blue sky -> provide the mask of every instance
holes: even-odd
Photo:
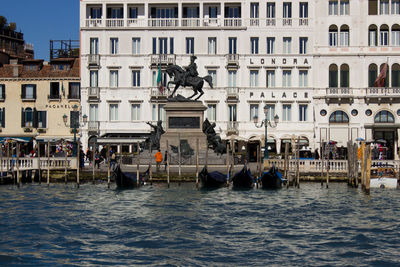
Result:
[[[17,31],[21,31],[24,35],[25,41],[34,45],[35,58],[49,60],[49,46],[50,40],[79,40],[79,0],[1,0],[0,15],[6,17],[8,22],[15,22],[17,25]]]

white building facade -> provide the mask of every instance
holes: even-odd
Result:
[[[198,57],[196,61],[200,76],[212,75],[214,85],[213,90],[206,85],[201,99],[208,108],[205,115],[211,121],[216,121],[216,130],[223,139],[233,136],[244,143],[238,149],[246,148],[252,156],[255,142],[264,143],[264,127],[256,128],[252,117],[264,118],[264,106],[268,108],[268,118],[272,120],[276,114],[280,117],[276,128],[268,127],[268,146],[272,152],[281,153],[285,143],[290,141],[293,135],[300,136],[303,145],[318,148],[323,141],[334,140],[346,148],[346,140],[367,139],[384,139],[392,154],[388,157],[397,157],[399,119],[400,111],[400,51],[399,0],[367,1],[268,1],[174,1],[82,0],[80,4],[82,112],[89,116],[89,123],[82,131],[81,139],[85,148],[94,138],[99,143],[121,144],[121,152],[131,152],[134,148],[134,143],[145,139],[151,128],[145,123],[165,119],[166,90],[160,92],[157,87],[157,77],[159,65],[164,70],[168,64],[188,66],[192,53]],[[374,88],[374,82],[385,62],[388,66],[385,88]],[[190,96],[193,92],[191,88],[178,89],[179,95]],[[168,80],[167,74],[162,73],[164,85]]]

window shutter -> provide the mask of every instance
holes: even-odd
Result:
[[[157,45],[157,38],[153,37],[152,47],[153,45],[152,50],[153,54],[158,54],[156,53]]]
[[[21,127],[25,127],[25,119],[24,108],[22,108],[21,117]]]
[[[238,18],[241,18],[241,8],[239,5],[238,10]]]
[[[174,10],[174,18],[178,18],[178,7],[175,7]]]
[[[3,85],[2,88],[2,96],[4,100],[5,98],[5,85]]]
[[[229,7],[225,6],[225,12],[224,17],[227,18],[229,17]]]
[[[22,85],[21,96],[22,99],[25,99],[26,97],[26,85]]]
[[[174,54],[174,38],[172,37],[170,37],[170,54]]]
[[[36,128],[38,127],[38,113],[35,107],[33,110],[33,127]]]
[[[187,7],[183,7],[183,18],[187,18]]]
[[[43,128],[47,128],[47,120],[46,115],[47,117],[47,111],[42,111],[42,122]]]
[[[194,17],[199,18],[200,17],[199,14],[199,7],[196,7],[196,16]]]
[[[33,99],[36,99],[36,85],[33,85]]]
[[[124,18],[123,8],[120,8],[120,17],[118,18]]]
[[[209,13],[209,18],[211,18],[211,5],[209,8],[208,15]]]
[[[3,125],[1,125],[4,129],[5,127],[5,109],[3,106],[2,113],[1,124]]]
[[[111,18],[111,8],[107,8],[107,18]]]
[[[156,18],[156,9],[157,8],[153,7],[151,9],[151,18],[154,18],[152,19]]]

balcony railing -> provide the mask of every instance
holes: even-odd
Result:
[[[88,97],[94,99],[99,99],[100,95],[100,88],[98,87],[89,87],[88,90]]]
[[[115,28],[116,27],[124,27],[124,19],[106,19],[106,26],[109,27]]]
[[[239,126],[239,122],[235,121],[228,121],[227,124],[227,131],[230,132],[238,132]]]
[[[225,18],[224,21],[224,26],[227,27],[241,27],[242,25],[242,19],[240,18]]]
[[[100,125],[99,121],[88,121],[88,131],[92,133],[98,133],[99,131],[99,123]]]
[[[276,26],[276,19],[274,18],[267,18],[266,21],[266,26]]]
[[[158,87],[154,87],[150,89],[150,96],[151,98],[166,97],[168,96],[168,92],[167,88],[163,88],[163,89],[162,93],[161,91]]]
[[[369,96],[378,96],[376,97],[385,96],[400,96],[400,88],[394,87],[396,88],[380,87],[371,87],[366,89],[366,95]]]
[[[86,19],[86,27],[101,27],[103,26],[102,19]]]
[[[215,18],[204,18],[203,21],[203,26],[208,27],[214,27],[221,26],[220,21],[219,19]]]
[[[300,18],[299,21],[299,26],[308,26],[308,18]]]
[[[239,63],[239,55],[237,54],[229,54],[225,57],[227,58],[228,65],[238,65]]]
[[[91,65],[96,65],[96,66],[100,65],[100,55],[96,54],[92,54],[88,56],[88,64]]]
[[[134,18],[129,18],[127,21],[127,26],[130,27],[145,27],[147,26],[146,21],[147,20],[141,19],[136,19],[138,18],[132,19]]]
[[[151,55],[151,63],[152,65],[165,64],[175,64],[176,58],[175,54],[158,54],[154,55]]]
[[[284,18],[282,22],[283,26],[292,26],[292,19],[290,18]]]
[[[179,25],[179,20],[176,18],[165,18],[163,19],[158,18],[154,19],[148,19],[148,26],[151,27],[178,27]]]
[[[182,27],[199,27],[200,25],[200,19],[198,18],[183,18],[182,21]]]
[[[260,25],[260,19],[258,18],[252,18],[248,21],[249,25],[250,26],[255,27],[259,27]]]
[[[227,90],[227,97],[230,98],[238,98],[239,96],[239,88],[237,87],[228,87]]]
[[[353,92],[352,88],[327,88],[326,91],[326,95],[342,96],[343,95],[352,95],[353,93]]]

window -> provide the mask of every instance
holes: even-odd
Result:
[[[307,109],[308,105],[299,105],[299,121],[307,121]]]
[[[274,49],[275,37],[267,37],[267,54],[273,54],[275,53]]]
[[[132,104],[131,107],[131,120],[134,121],[140,120],[140,104]]]
[[[291,121],[291,105],[289,104],[285,104],[283,105],[283,109],[282,120],[285,121]]]
[[[283,70],[282,75],[283,73],[282,86],[283,87],[291,87],[291,70]]]
[[[349,86],[349,66],[346,64],[342,64],[340,67],[340,86],[343,87],[348,88]]]
[[[346,25],[342,25],[340,29],[340,46],[344,46],[345,47],[349,46],[349,27]]]
[[[0,127],[5,128],[5,108],[0,108]]]
[[[252,122],[254,119],[254,117],[258,117],[257,118],[259,117],[258,113],[259,115],[259,105],[257,104],[250,104],[250,116],[249,120]]]
[[[110,38],[110,52],[113,56],[114,55],[118,54],[118,38]]]
[[[376,15],[378,14],[378,10],[377,6],[378,4],[378,0],[368,0],[368,15]]]
[[[168,38],[159,38],[159,54],[168,54]]]
[[[90,13],[89,18],[94,19],[101,19],[102,15],[102,8],[100,7],[91,7],[90,9]]]
[[[217,18],[218,11],[218,7],[214,6],[210,6],[212,7],[209,7],[209,18]]]
[[[98,38],[90,38],[90,54],[93,55],[97,55],[99,51],[98,50]]]
[[[136,19],[138,18],[138,8],[136,7],[130,7],[129,10],[129,18]]]
[[[340,15],[349,15],[349,0],[341,0],[340,3]]]
[[[209,121],[216,121],[216,104],[208,104],[207,107],[207,117]]]
[[[165,121],[166,117],[166,113],[164,109],[164,104],[153,104],[152,107],[152,120],[155,121],[162,120],[160,121]]]
[[[22,92],[21,96],[23,100],[24,99],[32,100],[36,99],[36,85],[34,84],[23,84],[21,90],[22,88]]]
[[[37,115],[38,117],[37,121],[38,123],[37,128],[46,128],[47,126],[47,120],[46,122],[47,112],[45,111],[37,111]]]
[[[275,86],[275,70],[267,70],[267,83],[266,87],[269,88],[274,88]]]
[[[237,38],[235,37],[229,37],[229,54],[236,54],[237,52]]]
[[[332,0],[334,1],[329,1],[329,15],[338,15],[338,1]]]
[[[59,99],[60,97],[59,82],[50,82],[50,96],[49,94],[50,99]]]
[[[300,2],[299,5],[299,17],[302,18],[308,18],[308,2]]]
[[[231,70],[229,71],[228,72],[228,87],[236,87],[236,76],[237,72],[235,70]]]
[[[258,49],[259,45],[259,38],[257,37],[252,37],[250,38],[251,46],[251,54],[257,54],[259,53]]]
[[[140,47],[141,39],[139,38],[132,38],[132,54],[140,54]]]
[[[5,100],[5,84],[0,84],[0,100]]]
[[[384,110],[375,115],[374,120],[375,123],[394,123],[394,117],[392,113],[388,111]]]
[[[380,12],[381,16],[382,14],[386,15],[389,14],[389,0],[380,0]]]
[[[236,117],[237,111],[237,105],[235,104],[230,104],[229,106],[228,104],[229,120],[229,121],[234,122],[232,121],[237,121],[237,115]]]
[[[98,121],[98,104],[90,104],[89,109],[89,121],[94,121],[94,122]]]
[[[272,121],[274,120],[275,112],[275,105],[271,104],[267,104],[266,106],[268,107],[266,107],[267,111],[267,117],[266,115],[267,121]]]
[[[392,72],[392,81],[391,86],[394,87],[400,87],[400,65],[398,64],[393,64],[391,68]]]
[[[216,37],[209,37],[208,40],[208,54],[211,54],[212,55],[216,54]]]
[[[90,87],[98,87],[98,72],[97,70],[94,70],[90,71]]]
[[[335,25],[331,25],[329,29],[329,46],[332,47],[336,47],[338,44],[338,30],[336,26]]]
[[[71,82],[69,83],[68,94],[68,98],[71,99],[80,99],[80,83],[78,82]]]
[[[251,3],[250,6],[250,18],[259,18],[259,3]]]
[[[400,14],[400,0],[392,0],[391,5],[391,13],[394,14],[398,14],[396,15]]]
[[[292,3],[290,2],[284,2],[283,5],[283,18],[292,18],[292,12],[291,7],[292,9]]]
[[[329,86],[330,88],[334,88],[338,87],[338,69],[337,65],[333,64],[332,63],[329,67]]]
[[[376,64],[370,64],[368,68],[368,86],[370,87],[374,87],[374,84],[378,74],[378,68]]]
[[[392,46],[400,46],[400,26],[396,24],[397,25],[392,26],[392,29],[391,34],[392,32],[391,40]]]
[[[118,104],[110,104],[109,107],[109,121],[117,121],[118,119]]]
[[[389,36],[388,28],[383,25],[382,27],[381,25],[380,34],[380,46],[388,46],[388,34]]]
[[[272,3],[268,2],[267,5],[267,18],[275,18],[275,3]]]
[[[258,87],[258,70],[250,70],[250,87]]]
[[[378,45],[377,32],[377,27],[374,25],[370,25],[369,28],[369,46],[373,47]]]
[[[118,87],[118,70],[110,70],[110,87],[114,88]]]
[[[26,110],[22,109],[22,127],[33,127],[33,112],[32,108],[27,108],[25,109]]]
[[[299,87],[307,87],[308,85],[308,71],[306,70],[299,70]]]
[[[332,123],[347,123],[349,122],[349,118],[347,114],[345,112],[341,111],[335,111],[330,115],[329,122]]]
[[[192,37],[188,38],[186,38],[186,54],[194,54],[194,38]]]
[[[307,44],[308,38],[306,37],[300,37],[299,40],[299,54],[306,54],[307,50]]]
[[[216,77],[217,71],[215,70],[208,70],[208,76],[209,74],[212,78],[212,82],[214,89],[217,85],[217,75]]]
[[[291,37],[283,37],[283,53],[286,54],[290,54],[291,52]]]
[[[123,8],[121,7],[122,8],[116,7],[111,7],[107,8],[107,18],[123,18]]]
[[[133,70],[132,73],[132,86],[135,87],[140,87],[140,71],[138,70]]]

